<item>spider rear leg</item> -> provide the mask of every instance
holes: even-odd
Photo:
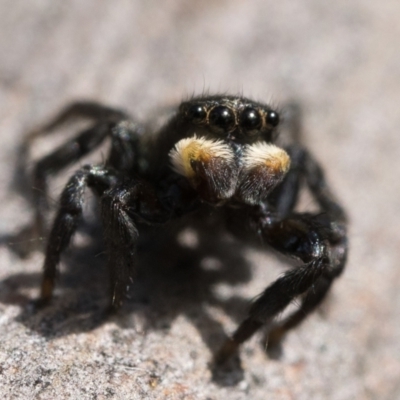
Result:
[[[33,185],[34,189],[33,198],[36,211],[32,236],[39,237],[45,235],[46,229],[44,222],[44,216],[48,208],[47,191],[47,185],[48,177],[54,175],[99,147],[107,137],[111,137],[111,149],[105,164],[121,171],[133,171],[137,164],[137,145],[142,128],[134,122],[123,112],[99,105],[95,103],[74,103],[62,112],[51,122],[36,133],[37,136],[48,133],[63,124],[76,117],[84,117],[97,120],[96,124],[83,131],[62,145],[52,153],[39,160],[33,170]],[[30,140],[35,136],[31,135]]]
[[[70,104],[62,110],[51,120],[46,124],[28,134],[26,138],[26,144],[30,144],[35,138],[49,134],[61,126],[79,118],[90,119],[94,121],[100,121],[117,122],[124,119],[129,119],[129,115],[123,111],[118,110],[95,102],[85,101],[78,102],[74,102]]]
[[[53,152],[37,162],[33,172],[33,184],[37,195],[36,200],[36,205],[38,209],[45,208],[47,187],[47,180],[48,176],[56,174],[66,167],[77,161],[97,148],[107,137],[111,137],[111,149],[105,164],[119,170],[132,170],[136,162],[136,158],[139,126],[130,120],[123,120],[118,122],[112,122],[106,121],[97,123],[92,127],[81,132],[75,137],[66,142]]]
[[[105,189],[115,184],[116,178],[112,171],[106,168],[100,167],[85,166],[74,174],[69,180],[61,195],[59,208],[52,227],[48,241],[43,269],[43,274],[40,297],[38,305],[44,305],[48,303],[52,297],[54,289],[57,270],[61,255],[68,245],[72,237],[76,230],[78,223],[81,218],[85,190],[88,186],[93,188],[97,194],[102,194]]]
[[[96,122],[94,126],[88,132],[84,131],[75,138],[71,140],[59,148],[52,154],[45,157],[37,163],[33,176],[39,192],[45,188],[44,178],[51,173],[56,173],[66,166],[72,163],[98,146],[105,137],[104,128],[107,123],[116,123],[130,118],[125,112],[92,102],[75,102],[66,107],[47,124],[39,128],[34,130],[27,135],[21,147],[17,170],[20,172],[26,172],[26,162],[28,158],[28,154],[34,140],[39,137],[47,135],[53,132],[61,126],[80,118],[90,119]]]
[[[62,145],[50,154],[38,161],[33,170],[33,184],[35,196],[35,205],[43,214],[43,209],[47,209],[47,180],[48,176],[56,174],[66,167],[77,161],[82,157],[97,148],[107,136],[111,128],[110,124],[102,122],[94,126],[79,133],[78,135]]]

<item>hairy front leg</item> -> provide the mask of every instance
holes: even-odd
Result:
[[[264,325],[272,324],[275,318],[295,299],[302,295],[306,296],[298,312],[289,318],[287,324],[279,328],[283,333],[297,325],[322,301],[333,281],[343,269],[346,257],[347,244],[344,232],[337,228],[337,224],[324,215],[302,214],[294,214],[288,218],[282,219],[267,212],[262,207],[253,209],[253,214],[249,217],[254,219],[249,223],[258,237],[283,254],[290,256],[302,261],[303,263],[287,272],[264,290],[250,308],[248,317],[242,322],[231,338],[226,341],[216,356],[216,362],[223,362],[237,351],[238,347]]]
[[[193,211],[198,207],[197,195],[191,189],[186,182],[179,178],[175,181],[165,182],[165,187],[161,184],[156,188],[152,183],[142,179],[132,178],[104,193],[101,200],[101,211],[110,277],[110,310],[114,311],[121,307],[124,298],[134,278],[136,267],[135,257],[137,241],[140,233],[139,229],[141,224],[152,225],[159,225]]]

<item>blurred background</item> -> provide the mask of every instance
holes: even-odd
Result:
[[[107,288],[104,280],[103,259],[98,257],[84,279],[80,266],[86,263],[85,246],[80,244],[81,257],[67,256],[72,268],[60,285],[55,305],[37,315],[30,312],[27,303],[38,294],[42,256],[39,251],[22,260],[12,249],[12,243],[4,239],[0,251],[0,391],[7,398],[50,398],[247,399],[400,399],[400,277],[399,260],[400,186],[399,182],[400,116],[398,110],[400,102],[400,2],[393,0],[377,1],[365,0],[326,2],[315,0],[188,1],[86,0],[37,0],[29,1],[1,0],[0,5],[0,234],[6,239],[30,221],[32,209],[22,194],[13,190],[18,151],[25,134],[48,119],[68,102],[79,99],[90,99],[126,109],[140,120],[150,120],[155,111],[179,103],[181,99],[204,92],[238,94],[280,106],[295,98],[304,106],[305,143],[325,168],[328,179],[349,213],[351,246],[348,268],[335,285],[326,305],[287,338],[281,359],[268,359],[257,336],[242,348],[241,366],[218,374],[209,365],[213,352],[246,313],[247,302],[281,273],[282,260],[246,248],[218,273],[201,272],[175,279],[175,271],[165,275],[165,285],[146,275],[122,315],[103,323],[100,316]],[[66,177],[54,189],[56,199]],[[237,279],[228,280],[231,266]],[[53,147],[44,142],[44,153]],[[98,248],[89,249],[96,256]]]

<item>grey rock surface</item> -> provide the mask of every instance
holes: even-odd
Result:
[[[363,399],[400,399],[400,231],[400,134],[400,50],[400,2],[393,0],[378,2],[370,0],[323,2],[317,0],[185,1],[72,0],[67,2],[48,0],[4,0],[0,2],[0,203],[0,225],[2,241],[0,252],[0,392],[5,399]],[[165,260],[165,269],[155,265],[154,255],[143,256],[138,280],[121,314],[105,321],[102,314],[107,298],[107,276],[100,242],[81,232],[64,258],[54,302],[49,308],[33,314],[28,302],[37,296],[43,255],[38,251],[23,259],[16,254],[10,238],[32,219],[32,209],[21,190],[16,190],[18,149],[24,135],[74,99],[92,99],[127,109],[141,120],[151,117],[157,109],[175,104],[185,97],[204,91],[237,93],[279,105],[296,97],[305,109],[306,144],[325,167],[330,182],[349,212],[351,249],[348,265],[323,308],[287,337],[281,359],[268,359],[257,335],[241,348],[241,367],[216,373],[209,365],[214,351],[245,314],[248,302],[281,273],[285,263],[273,255],[247,248],[230,251],[236,244],[227,242],[221,264],[203,262],[203,269],[175,270],[173,258]],[[36,156],[48,152],[65,137],[37,142]],[[67,178],[68,171],[51,186],[55,200]]]

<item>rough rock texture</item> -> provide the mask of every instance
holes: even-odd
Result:
[[[186,1],[73,0],[66,2],[50,0],[19,1],[3,0],[0,4],[0,186],[1,217],[0,278],[0,394],[7,399],[323,399],[400,399],[400,252],[400,182],[398,178],[400,153],[400,53],[398,48],[400,4],[397,0],[380,1],[366,0],[323,2],[318,0]],[[305,108],[306,143],[326,168],[329,180],[348,210],[351,220],[351,249],[348,267],[322,309],[287,337],[281,359],[267,359],[257,335],[241,349],[241,364],[224,371],[214,371],[209,364],[213,352],[244,315],[249,301],[281,273],[284,262],[272,255],[241,248],[229,241],[217,248],[214,241],[203,246],[214,258],[202,262],[202,268],[177,269],[172,256],[156,263],[157,253],[143,257],[137,282],[121,314],[104,322],[102,312],[106,303],[107,279],[100,239],[92,239],[83,230],[65,257],[53,305],[35,315],[28,304],[38,293],[42,255],[38,250],[24,260],[13,251],[19,246],[10,239],[31,219],[32,211],[14,173],[22,136],[71,100],[84,98],[124,107],[143,120],[155,111],[201,91],[238,93],[279,104],[290,98],[299,98]],[[38,142],[37,153],[49,152],[60,138]],[[65,175],[51,187],[55,199],[65,181]]]

